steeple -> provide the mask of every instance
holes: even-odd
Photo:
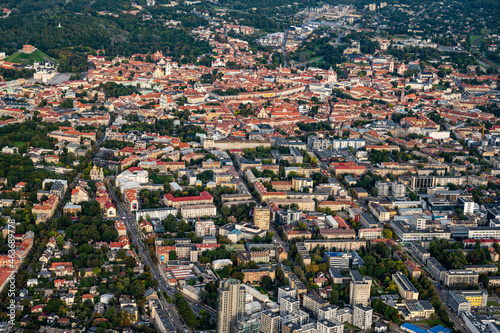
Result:
[[[333,83],[337,82],[337,74],[333,69],[331,66],[330,68],[327,72],[327,82],[329,83]]]

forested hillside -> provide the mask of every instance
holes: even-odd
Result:
[[[0,20],[0,50],[12,55],[25,44],[33,44],[53,58],[63,57],[66,61],[61,63],[60,71],[81,71],[86,69],[85,53],[104,49],[106,55],[118,55],[129,56],[135,53],[152,53],[158,50],[179,59],[183,56],[183,63],[195,61],[197,56],[210,50],[209,44],[201,41],[196,41],[189,34],[188,28],[206,23],[206,21],[186,11],[178,11],[179,8],[164,8],[155,11],[154,16],[147,9],[139,10],[131,6],[129,0],[99,0],[95,1],[73,0],[65,4],[65,0],[4,0],[1,5],[12,10],[10,16]],[[169,19],[178,20],[187,24],[175,29],[165,27],[164,21]]]

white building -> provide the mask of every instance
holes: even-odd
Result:
[[[212,263],[212,267],[216,270],[224,268],[226,266],[232,265],[234,263],[229,259],[217,259],[219,260],[214,260]]]
[[[133,189],[140,190],[142,184],[148,183],[149,179],[148,172],[138,167],[132,167],[119,174],[116,178],[116,184],[120,189],[122,193],[128,189]]]
[[[360,304],[358,304],[353,306],[353,320],[352,324],[357,327],[361,328],[362,330],[369,329],[371,328],[372,322],[373,310],[372,308],[368,306],[364,306]]]
[[[319,320],[317,323],[317,328],[316,332],[319,333],[343,333],[344,331],[344,324],[334,320],[330,320],[322,319],[324,320]]]
[[[211,220],[205,221],[201,221],[201,220],[196,222],[195,226],[195,230],[197,237],[211,236],[215,236],[216,234],[216,230],[214,222]]]
[[[426,215],[420,213],[418,214],[414,214],[410,220],[409,219],[410,224],[414,226],[417,230],[421,230],[426,229],[426,224],[427,218],[426,220]]]
[[[280,303],[282,297],[289,296],[295,298],[296,298],[296,289],[292,288],[288,286],[284,286],[279,288],[278,289],[278,303]]]
[[[392,194],[395,198],[398,198],[405,197],[406,193],[406,187],[404,184],[397,182],[392,182],[391,186],[391,190]]]
[[[183,218],[192,218],[211,217],[215,216],[217,214],[217,210],[215,205],[211,204],[200,204],[202,205],[197,205],[181,206],[180,211]]]
[[[280,319],[281,319],[280,315],[270,310],[267,310],[261,314],[261,317],[260,332],[267,333],[279,333],[280,331]]]
[[[297,298],[289,296],[285,296],[280,299],[280,315],[282,316],[293,312],[299,309],[300,305],[300,301]]]
[[[318,320],[325,320],[323,319],[330,320],[337,320],[337,317],[338,307],[333,305],[328,305],[328,306],[320,308],[319,308],[317,312]]]

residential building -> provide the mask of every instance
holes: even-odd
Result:
[[[139,209],[139,202],[137,196],[137,191],[133,189],[129,189],[124,192],[124,196],[125,202],[127,205],[127,207],[131,212],[136,211]]]
[[[280,331],[280,315],[270,310],[268,310],[261,313],[261,315],[260,332],[267,333],[279,333]]]
[[[299,309],[300,305],[300,301],[296,298],[291,296],[282,296],[280,300],[280,315],[282,316],[293,312]]]
[[[241,286],[241,281],[234,279],[228,279],[221,282],[221,285],[218,291],[217,324],[216,333],[236,333],[236,326],[243,316],[245,305],[245,288]]]
[[[337,319],[337,315],[338,307],[333,305],[329,305],[324,307],[318,308],[317,315],[318,321],[326,319],[327,320],[335,320]]]
[[[358,237],[361,239],[365,239],[369,240],[378,239],[382,238],[383,234],[383,228],[364,228],[358,230]]]
[[[313,186],[313,182],[312,178],[302,177],[297,177],[292,179],[292,188],[293,190],[298,192],[302,192],[304,188],[312,188]]]
[[[319,333],[343,333],[344,331],[344,324],[339,322],[335,320],[331,320],[323,319],[324,320],[319,320],[317,323],[317,327],[316,332]]]
[[[430,271],[438,281],[440,281],[444,280],[444,276],[447,271],[434,257],[430,257],[427,261],[427,266]]]
[[[189,205],[194,205],[213,204],[213,197],[207,191],[202,191],[199,196],[195,196],[179,197],[175,198],[172,194],[168,193],[164,195],[163,200],[165,206],[178,208],[182,206]]]
[[[371,213],[372,213],[379,222],[384,222],[389,221],[390,217],[390,212],[384,207],[376,203],[373,202],[369,204],[369,209]]]
[[[254,225],[259,228],[263,230],[269,230],[270,227],[271,211],[268,207],[255,207],[254,210]]]
[[[412,278],[418,279],[422,273],[422,270],[417,266],[413,260],[409,259],[405,261],[405,267],[407,268],[409,277]]]
[[[214,222],[211,220],[207,220],[201,221],[203,220],[198,220],[195,224],[195,228],[196,236],[198,237],[211,236],[215,236],[216,234],[216,230]]]
[[[275,269],[270,266],[266,266],[268,267],[262,267],[254,269],[242,269],[242,272],[244,275],[243,283],[252,283],[261,282],[263,278],[263,277],[267,276],[270,277],[274,282],[275,278]]]
[[[321,297],[314,293],[308,293],[303,295],[302,304],[302,306],[306,309],[311,311],[315,313],[317,313],[318,309],[329,305],[329,302]]]
[[[350,273],[351,277],[350,288],[350,304],[352,305],[361,304],[367,306],[369,302],[371,290],[372,280],[370,277],[364,277],[356,270],[351,270]]]
[[[430,253],[418,242],[411,242],[410,245],[410,249],[415,256],[423,263],[426,264],[427,259],[430,258]]]
[[[375,187],[377,190],[377,196],[381,196],[385,197],[389,195],[389,183],[388,183],[384,181],[377,181],[375,185]]]
[[[181,206],[180,209],[181,214],[183,218],[193,218],[212,217],[217,215],[217,209],[215,205],[211,204],[200,204],[196,205],[191,205]]]
[[[403,184],[399,182],[392,182],[391,187],[391,194],[396,198],[401,198],[406,196],[406,186]]]
[[[477,285],[478,283],[479,274],[477,272],[470,270],[450,270],[445,272],[443,282],[444,280],[444,285],[448,287],[459,286]]]
[[[372,324],[373,310],[371,307],[362,305],[360,304],[357,304],[353,305],[353,315],[352,324],[357,327],[361,328],[363,330],[367,330],[371,328]]]
[[[278,287],[278,303],[280,303],[282,298],[287,296],[295,298],[297,298],[296,295],[297,295],[296,290],[288,286]]]

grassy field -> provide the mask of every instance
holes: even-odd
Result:
[[[26,54],[24,53],[18,52],[9,56],[9,57],[5,58],[5,61],[14,63],[29,64],[27,63],[32,64],[36,61],[41,62],[51,61],[52,62],[56,62],[55,60],[48,56],[40,50],[36,50],[30,54]]]
[[[487,301],[487,306],[500,306],[500,304],[496,301]]]
[[[481,41],[482,35],[475,35],[470,37],[470,42],[471,46],[475,46],[480,47],[481,43]],[[475,45],[475,44],[477,40],[477,45]]]

